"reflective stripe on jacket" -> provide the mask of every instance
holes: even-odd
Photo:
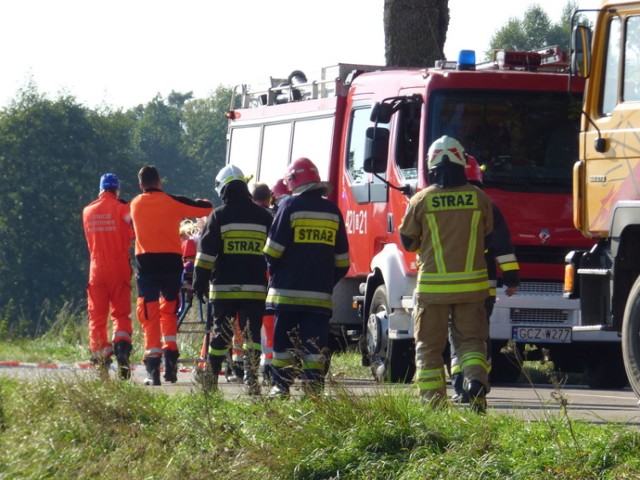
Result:
[[[494,224],[494,230],[485,255],[490,282],[491,296],[496,296],[497,276],[497,269],[496,262],[502,272],[503,283],[509,287],[515,287],[519,285],[519,265],[515,255],[510,233],[508,226],[499,208],[494,204],[492,204],[493,208]]]
[[[263,253],[262,253],[273,218],[269,211],[253,202],[250,196],[242,190],[226,199],[223,205],[215,209],[208,218],[199,244],[195,262],[194,281],[205,278],[211,281],[210,298],[214,301],[254,300],[264,302],[267,292],[267,268]]]
[[[334,286],[347,272],[350,266],[348,241],[343,218],[337,206],[321,196],[322,191],[312,190],[295,196],[283,204],[278,210],[264,250],[271,276],[270,287],[267,298],[267,307],[277,310],[308,310],[330,315],[332,311],[332,294]]]
[[[418,251],[418,272],[417,298],[427,303],[465,303],[485,300],[489,293],[488,274],[484,256],[485,240],[493,231],[493,215],[490,199],[483,191],[472,185],[468,184],[459,187],[441,188],[432,185],[418,193],[412,198],[400,228],[400,234],[412,240],[411,250]]]

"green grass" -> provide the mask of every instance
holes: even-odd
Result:
[[[475,415],[467,409],[451,408],[436,410],[421,405],[413,389],[394,389],[391,393],[360,396],[338,387],[331,398],[278,401],[248,397],[232,400],[194,388],[191,393],[166,394],[128,382],[100,380],[79,375],[65,379],[42,377],[35,381],[17,381],[0,376],[0,479],[229,479],[355,479],[361,480],[466,479],[601,479],[640,478],[640,434],[636,428],[615,424],[594,425],[569,419],[562,411],[547,412],[540,421],[530,422],[489,411],[486,416]],[[11,360],[67,363],[89,359],[86,343],[86,323],[70,314],[59,319],[45,336],[34,339],[16,339],[0,341],[0,360]],[[371,377],[368,367],[362,367],[357,352],[335,355],[330,366],[333,377]],[[540,384],[552,374],[551,365],[526,362],[524,378]],[[199,352],[202,335],[181,338],[183,351]],[[141,336],[138,328],[133,339],[140,346]]]
[[[360,479],[364,480],[444,478],[467,479],[567,479],[636,478],[640,473],[640,432],[617,425],[591,425],[581,422],[566,423],[566,417],[554,416],[542,422],[527,422],[503,415],[477,416],[468,410],[455,408],[436,410],[424,407],[409,389],[392,394],[357,397],[342,389],[332,398],[285,401],[247,398],[231,401],[196,389],[193,393],[168,395],[126,382],[73,379],[21,382],[0,378],[0,478],[41,479],[145,478],[160,479]]]

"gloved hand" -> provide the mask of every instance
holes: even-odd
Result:
[[[203,303],[207,303],[209,294],[209,283],[208,279],[203,279],[195,275],[193,282],[192,289],[196,297]]]

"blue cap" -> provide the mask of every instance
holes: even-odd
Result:
[[[100,180],[100,192],[109,189],[120,189],[120,183],[118,178],[116,174],[110,173],[105,173]]]

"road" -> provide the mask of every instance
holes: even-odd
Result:
[[[585,386],[565,385],[557,389],[550,385],[536,385],[515,384],[509,385],[494,386],[488,396],[489,412],[512,415],[526,420],[542,420],[549,416],[557,416],[561,409],[558,394],[566,401],[569,418],[597,424],[617,422],[640,427],[640,408],[637,397],[629,388],[622,390],[592,390]],[[58,377],[72,379],[78,379],[95,377],[96,373],[85,365],[79,366],[45,366],[32,364],[8,365],[0,362],[0,375],[31,380]],[[378,385],[372,379],[356,378],[336,378],[327,388],[329,395],[337,389],[343,389],[356,395],[379,393],[390,394],[414,388],[407,385]],[[199,390],[199,386],[194,382],[191,368],[181,368],[178,374],[178,382],[174,384],[164,384],[158,387],[144,387],[169,394],[195,392]],[[246,395],[244,386],[236,383],[228,383],[222,377],[219,388],[229,400]],[[142,385],[144,376],[144,366],[136,366],[133,371],[133,382]],[[302,393],[295,385],[291,392],[294,399]],[[267,394],[267,389],[263,386],[263,393]],[[110,374],[115,379],[115,370]]]

